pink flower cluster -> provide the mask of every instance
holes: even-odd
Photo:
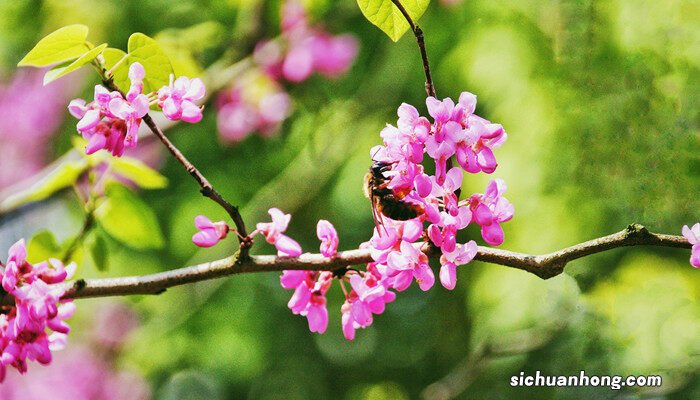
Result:
[[[311,332],[325,333],[328,325],[328,316],[326,294],[332,283],[334,273],[327,271],[320,272],[316,271],[288,270],[281,275],[281,286],[286,289],[294,289],[294,294],[287,305],[295,315],[301,315],[307,318],[309,326]],[[319,220],[317,226],[317,236],[321,242],[320,249],[322,256],[332,258],[337,254],[339,239],[334,226],[326,220]],[[258,224],[258,228],[273,225],[275,220],[280,221],[284,218],[284,224],[278,224],[277,228],[282,228],[283,232],[286,228],[286,224],[289,220],[290,215],[283,215],[276,209],[271,209],[270,213],[273,218],[273,224]],[[285,254],[280,246],[276,243],[280,256]],[[301,255],[301,248],[293,254]],[[296,244],[292,239],[287,239]],[[276,234],[280,236],[279,230]]]
[[[124,97],[119,91],[110,91],[100,84],[95,86],[93,102],[87,103],[82,99],[73,99],[67,108],[71,114],[80,120],[77,125],[77,130],[88,142],[85,150],[88,155],[103,149],[108,151],[118,158],[123,155],[126,148],[136,147],[138,140],[138,131],[143,117],[148,113],[151,102],[150,97],[155,97],[156,93],[143,94],[145,73],[143,66],[139,63],[132,63],[128,74],[131,84],[129,90]],[[201,108],[193,103],[203,98],[205,90],[202,81],[196,78],[191,80],[183,76],[173,82],[171,77],[171,84],[160,89],[157,94],[157,103],[163,110],[165,116],[172,120],[182,120],[188,122],[198,122],[202,119]]]
[[[333,36],[320,27],[310,25],[305,10],[300,2],[293,0],[289,0],[283,4],[281,25],[282,31],[281,40],[264,41],[257,44],[254,54],[254,59],[268,75],[277,79],[284,79],[291,82],[301,82],[308,79],[315,71],[329,78],[337,78],[348,70],[358,52],[358,42],[352,35],[343,35]]]
[[[360,247],[369,250],[373,261],[367,264],[366,271],[347,270],[339,280],[346,298],[341,310],[341,322],[344,335],[348,340],[354,339],[356,330],[371,325],[374,315],[383,313],[386,305],[394,300],[397,293],[405,290],[415,281],[423,291],[433,288],[436,278],[424,251],[430,244],[440,250],[440,283],[449,290],[455,289],[457,267],[468,263],[477,255],[477,244],[473,240],[462,244],[457,242],[457,233],[472,223],[480,225],[482,238],[490,245],[500,245],[505,238],[501,224],[512,219],[514,208],[503,195],[507,188],[502,179],[491,179],[485,191],[460,200],[463,172],[492,174],[498,166],[493,150],[503,144],[507,136],[501,125],[494,124],[474,114],[477,96],[464,91],[456,104],[448,98],[441,101],[429,96],[426,102],[432,122],[421,116],[415,107],[403,103],[399,108],[397,126],[388,125],[381,133],[384,144],[370,150],[374,163],[371,174],[381,185],[372,196],[389,195],[394,207],[410,207],[418,216],[407,220],[395,220],[384,214],[382,209],[374,210],[378,224],[371,239]],[[298,271],[285,271],[281,278],[282,287],[296,290],[288,305],[294,313],[308,316],[311,331],[323,333],[328,321],[325,297],[334,274],[330,272]],[[324,256],[331,257],[325,250],[330,242],[337,248],[337,234],[330,224],[320,220],[317,233],[322,242],[321,251]],[[427,175],[422,164],[426,153],[435,163],[435,175]],[[448,168],[453,157],[461,167]],[[345,281],[351,285],[349,292],[345,287]]]
[[[482,227],[482,238],[491,245],[500,245],[504,238],[500,224],[512,219],[513,207],[503,196],[507,186],[501,179],[490,181],[484,194],[475,194],[467,200],[459,200],[458,194],[462,185],[463,171],[455,167],[447,171],[448,162],[453,156],[464,170],[470,173],[484,172],[489,174],[495,171],[497,163],[493,150],[503,144],[507,136],[501,125],[491,123],[475,114],[476,96],[468,92],[462,92],[457,105],[449,98],[440,101],[430,96],[426,102],[428,111],[433,120],[431,124],[427,118],[420,116],[415,107],[404,103],[399,107],[397,127],[389,125],[380,133],[385,145],[374,147],[371,152],[374,161],[391,167],[382,173],[388,182],[387,188],[406,201],[418,204],[425,212],[421,219],[430,223],[428,234],[433,244],[450,253],[456,248],[456,233],[474,221]],[[428,176],[421,165],[425,153],[435,161],[435,176]]]
[[[58,284],[70,278],[75,271],[75,263],[65,266],[58,260],[54,259],[33,265],[25,261],[27,256],[25,243],[22,239],[10,248],[7,263],[0,266],[3,291],[13,296],[16,304],[9,306],[1,306],[0,311],[0,382],[4,379],[7,366],[12,366],[22,373],[27,372],[27,360],[36,361],[45,365],[50,363],[52,358],[51,352],[63,348],[66,342],[69,327],[64,321],[74,313],[75,307],[71,300],[60,300],[65,291]],[[47,334],[47,328],[53,332]]]
[[[291,101],[288,94],[277,81],[257,71],[252,71],[234,82],[232,86],[221,92],[216,101],[217,115],[217,125],[221,138],[224,142],[233,143],[243,140],[251,133],[256,131],[266,137],[274,135],[282,123],[291,113]]]
[[[692,246],[690,261],[691,265],[696,268],[700,268],[700,223],[697,223],[691,227],[686,226],[688,225],[683,226],[682,231],[683,236],[685,237]]]
[[[157,94],[158,98],[158,106],[162,109],[165,116],[171,120],[180,120],[191,123],[196,123],[202,120],[202,108],[196,103],[203,99],[206,91],[203,83],[199,78],[189,79],[186,77],[182,76],[174,80],[174,76],[171,74],[169,86],[165,86],[158,90]]]
[[[139,375],[119,361],[131,333],[139,325],[137,313],[123,302],[100,303],[91,313],[91,321],[83,325],[86,329],[81,343],[77,343],[54,355],[50,368],[35,370],[26,376],[9,373],[0,388],[0,400],[85,400],[89,399],[100,400],[147,400],[152,398],[149,384]]]
[[[265,40],[257,44],[253,56],[257,69],[239,79],[227,90],[223,91],[217,100],[218,118],[218,128],[224,142],[239,142],[253,132],[259,132],[265,136],[271,136],[277,132],[281,124],[291,113],[291,100],[280,83],[285,80],[294,83],[299,83],[307,79],[315,72],[329,78],[336,78],[347,72],[356,57],[358,50],[358,41],[351,35],[332,35],[319,26],[311,26],[301,3],[295,0],[287,0],[282,6],[281,36],[274,40]]]
[[[310,271],[289,270],[282,273],[281,280],[281,284],[284,289],[294,289],[294,293],[288,304],[288,306],[295,315],[301,315],[307,318],[309,326],[310,332],[324,333],[328,325],[328,313],[326,305],[327,301],[325,296],[332,283],[333,273],[326,271],[322,272],[314,271]]]

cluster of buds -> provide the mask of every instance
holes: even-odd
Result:
[[[358,52],[358,42],[352,35],[332,35],[319,26],[312,26],[309,22],[304,7],[297,0],[285,1],[282,8],[281,33],[278,39],[261,41],[256,46],[253,56],[256,68],[240,78],[229,88],[221,93],[216,102],[218,113],[218,129],[224,142],[239,142],[253,132],[258,132],[264,136],[275,135],[282,123],[291,113],[291,102],[289,96],[282,86],[283,81],[298,83],[306,80],[315,72],[327,78],[337,78],[344,74],[352,64]]]
[[[143,94],[145,73],[143,66],[139,63],[132,63],[128,74],[131,84],[128,92],[124,95],[118,91],[110,91],[100,84],[95,86],[93,102],[88,103],[83,99],[73,99],[67,108],[71,114],[80,120],[77,125],[77,130],[88,142],[85,149],[87,155],[103,149],[108,151],[114,156],[119,157],[123,155],[126,148],[136,147],[138,140],[138,132],[142,119],[148,112],[151,105],[156,104],[162,109],[165,116],[172,120],[181,120],[192,123],[199,122],[202,117],[202,108],[195,103],[204,97],[205,89],[201,80],[197,78],[191,80],[186,77],[179,77],[176,81],[171,75],[171,83],[155,92]]]
[[[59,284],[70,278],[75,271],[76,266],[72,263],[64,267],[61,261],[53,259],[33,265],[26,261],[27,254],[25,244],[22,240],[11,246],[6,264],[0,263],[2,287],[1,293],[14,297],[14,305],[3,305],[0,309],[0,382],[4,379],[7,366],[12,366],[22,373],[27,372],[27,360],[36,361],[45,365],[51,363],[52,351],[62,349],[65,345],[69,327],[64,321],[74,313],[75,307],[71,300],[60,300],[65,291]]]

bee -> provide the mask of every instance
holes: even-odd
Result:
[[[371,200],[372,205],[373,217],[377,226],[381,225],[381,216],[383,215],[391,219],[403,221],[412,219],[424,213],[424,209],[421,205],[408,202],[404,199],[410,191],[404,191],[396,192],[388,188],[389,180],[383,174],[391,169],[391,164],[386,162],[374,161],[364,179],[365,183],[364,188],[365,195]]]

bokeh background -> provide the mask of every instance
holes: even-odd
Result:
[[[346,342],[340,329],[341,291],[329,294],[330,327],[324,335],[309,334],[306,321],[285,308],[291,293],[280,288],[277,274],[256,274],[174,288],[159,296],[79,301],[69,347],[48,367],[32,365],[24,378],[12,371],[0,390],[2,399],[284,399],[535,398],[549,399],[612,398],[700,399],[700,279],[688,262],[689,251],[630,247],[574,261],[561,276],[547,281],[502,267],[475,262],[459,269],[456,290],[407,291],[352,342]],[[658,232],[680,234],[681,225],[699,222],[700,182],[700,3],[694,0],[526,1],[433,1],[421,20],[439,97],[456,97],[465,90],[478,94],[477,114],[504,125],[510,139],[496,153],[500,165],[494,176],[504,178],[517,214],[507,225],[503,248],[530,253],[546,252],[641,223]],[[280,83],[292,102],[292,113],[277,130],[231,142],[218,135],[214,94],[201,124],[170,126],[168,135],[230,201],[241,206],[248,225],[266,219],[267,208],[277,207],[294,215],[288,232],[308,251],[316,250],[315,221],[328,218],[338,228],[342,249],[355,248],[370,237],[373,223],[368,202],[361,193],[362,178],[370,163],[369,148],[379,143],[383,124],[396,122],[395,110],[404,101],[425,112],[422,68],[415,42],[409,33],[396,44],[364,19],[354,1],[305,2],[311,21],[334,33],[350,33],[359,40],[360,51],[350,71],[335,80],[315,75],[300,84]],[[76,122],[65,110],[68,98],[90,98],[97,76],[89,69],[41,89],[41,73],[14,67],[41,36],[70,23],[88,24],[91,42],[125,48],[129,34],[140,31],[157,38],[183,70],[214,80],[223,76],[217,70],[247,57],[259,40],[279,36],[279,2],[246,0],[173,1],[0,1],[0,191],[6,197],[28,186],[22,181],[70,150]],[[144,144],[138,156],[159,168],[169,181],[167,188],[137,192],[157,216],[148,233],[164,239],[146,249],[107,237],[108,263],[101,271],[88,256],[79,268],[79,277],[106,277],[162,271],[230,254],[234,241],[200,251],[191,242],[194,216],[202,213],[217,221],[226,215],[199,195],[196,185],[175,161],[164,156],[155,145]],[[83,221],[79,205],[71,191],[62,191],[46,200],[5,210],[0,216],[0,255],[15,241],[47,227],[61,240],[77,233]],[[607,388],[512,388],[510,376],[538,371],[551,375],[623,375],[662,374],[663,387],[614,391]],[[490,176],[465,178],[464,193],[482,192]],[[259,242],[253,251],[264,255],[274,249]],[[462,240],[478,239],[478,231],[468,229]]]

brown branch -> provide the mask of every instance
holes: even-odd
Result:
[[[165,135],[163,131],[159,128],[147,113],[143,118],[144,122],[166,147],[175,158],[184,166],[187,171],[197,182],[201,188],[202,195],[209,198],[221,206],[229,215],[232,219],[236,227],[242,248],[246,252],[242,255],[247,257],[247,250],[252,243],[246,239],[248,234],[243,220],[238,208],[227,201],[216,191],[211,183],[206,178],[180,151]]]
[[[67,291],[63,298],[99,297],[144,294],[159,294],[171,287],[243,273],[268,272],[287,270],[340,270],[353,265],[360,265],[373,261],[368,249],[358,249],[338,253],[335,258],[327,258],[320,254],[304,254],[297,258],[270,256],[253,256],[243,259],[237,253],[230,257],[206,263],[149,275],[114,278],[78,280],[64,283]],[[578,244],[552,253],[541,255],[531,255],[505,250],[479,246],[475,260],[497,264],[529,272],[543,279],[548,279],[561,274],[568,262],[582,257],[620,247],[643,245],[679,248],[691,248],[689,242],[681,236],[651,233],[641,225],[634,224],[617,233]],[[436,255],[438,250],[429,247],[425,252],[429,255]],[[12,299],[6,295],[1,304],[12,304]]]
[[[392,2],[402,14],[408,23],[417,41],[421,56],[426,79],[425,86],[426,91],[429,96],[436,97],[436,93],[431,73],[426,49],[424,41],[424,35],[422,29],[415,23],[399,0],[392,0]]]

